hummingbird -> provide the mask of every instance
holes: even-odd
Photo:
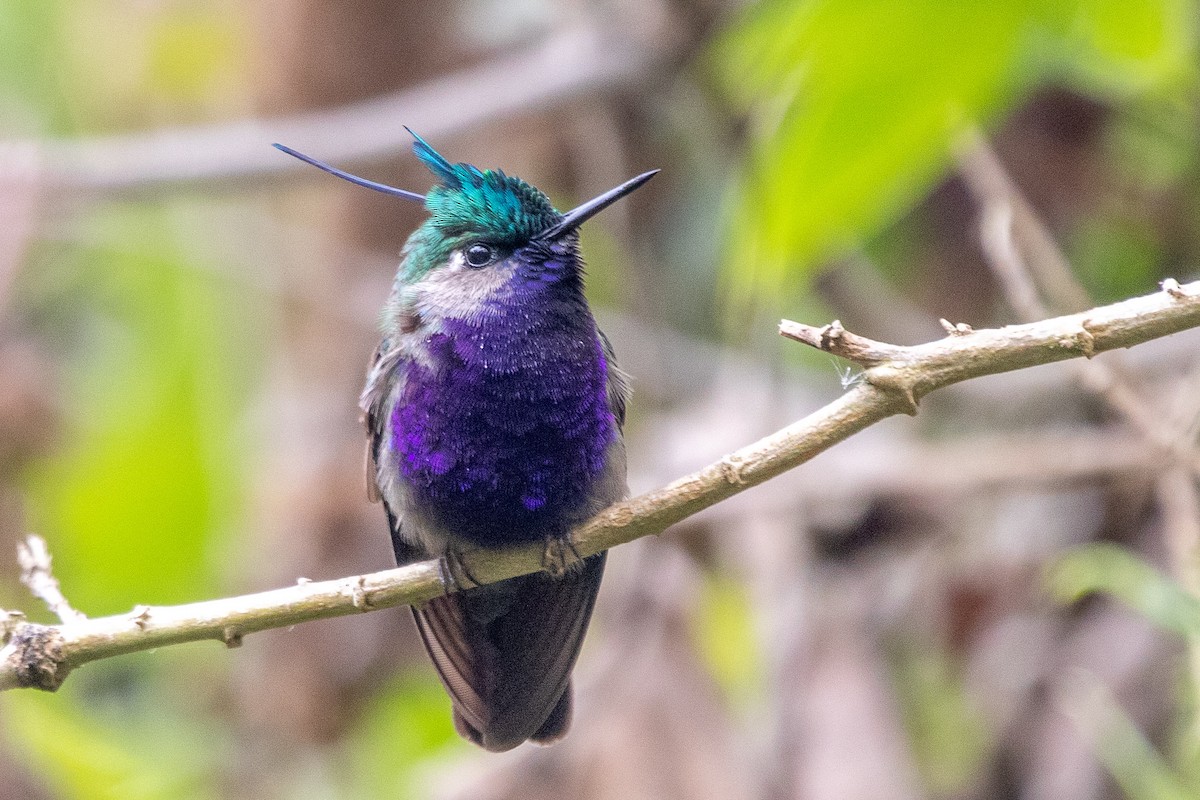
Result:
[[[646,172],[562,214],[542,191],[514,176],[447,160],[412,131],[414,153],[437,180],[426,195],[363,179],[276,143],[278,149],[352,183],[423,204],[429,215],[404,244],[392,290],[381,315],[382,339],[374,354],[360,402],[368,432],[367,477],[370,498],[382,501],[398,565],[441,557],[446,583],[457,588],[411,609],[418,632],[451,700],[454,726],[461,736],[486,750],[500,752],[530,741],[548,745],[567,734],[572,714],[571,674],[587,629],[604,570],[606,552],[580,559],[570,540],[571,529],[628,494],[622,429],[631,388],[586,301],[578,229],[590,217],[644,184],[659,171]],[[544,571],[482,586],[461,578],[463,550],[545,543]]]

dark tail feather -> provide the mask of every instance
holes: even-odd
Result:
[[[491,751],[508,750],[529,739],[547,743],[562,737],[569,727],[571,714],[570,675],[586,631],[603,573],[605,554],[587,558],[582,567],[558,579],[541,573],[436,598],[412,611],[426,648],[453,702],[456,730],[469,740]]]
[[[480,747],[485,747],[483,735],[468,722],[459,709],[458,705],[453,705],[452,710],[453,722],[456,732],[463,738]]]
[[[570,728],[572,715],[573,695],[571,682],[569,680],[567,686],[556,705],[540,728],[529,739],[540,744],[550,744],[564,737]]]
[[[539,744],[549,745],[563,738],[569,730],[572,716],[572,688],[569,681],[568,685],[544,724],[528,739]],[[481,747],[486,747],[484,735],[478,730],[471,726],[457,706],[453,707],[453,721],[456,732],[465,739]]]

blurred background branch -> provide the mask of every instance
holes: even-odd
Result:
[[[273,175],[307,174],[300,164],[266,147],[277,140],[320,155],[323,160],[341,163],[379,162],[404,151],[412,144],[405,125],[430,138],[447,138],[477,126],[563,104],[592,93],[618,92],[645,80],[660,60],[671,56],[661,45],[670,37],[657,30],[620,30],[583,24],[551,33],[542,42],[392,94],[341,107],[273,119],[245,120],[193,128],[168,129],[104,137],[19,142],[0,149],[0,171],[23,167],[33,156],[43,182],[58,196],[76,200],[78,196],[140,194],[194,188],[210,183],[250,187]]]

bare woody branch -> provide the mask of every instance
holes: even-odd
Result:
[[[936,389],[971,378],[1125,348],[1200,325],[1200,281],[1184,285],[1167,280],[1161,292],[1076,314],[1002,329],[972,330],[966,326],[951,326],[945,339],[909,348],[885,344],[852,334],[836,322],[820,328],[784,320],[781,334],[864,366],[863,379],[841,397],[805,418],[660,489],[617,503],[573,532],[578,551],[585,556],[664,530],[674,523],[805,462],[826,449],[890,415],[916,413],[920,398]],[[55,690],[72,669],[98,659],[184,642],[211,639],[236,647],[247,633],[309,621],[425,601],[445,591],[436,560],[366,575],[300,585],[256,594],[171,607],[138,607],[128,614],[47,625],[31,624],[10,613],[6,619],[7,643],[0,651],[0,689],[27,687]],[[542,546],[500,551],[472,551],[462,557],[468,572],[484,584],[542,569]]]

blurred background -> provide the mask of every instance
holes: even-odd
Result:
[[[909,0],[449,0],[423,3],[374,0],[3,0],[0,4],[0,606],[50,618],[18,583],[14,544],[28,530],[47,537],[66,595],[89,616],[199,600],[390,567],[384,513],[366,501],[356,401],[400,248],[421,209],[338,182],[269,148],[277,140],[381,181],[424,192],[431,181],[409,152],[408,124],[450,157],[526,177],[566,208],[650,167],[664,173],[584,229],[591,299],[636,389],[626,433],[634,492],[661,486],[837,397],[854,371],[775,335],[780,315],[906,344],[944,336],[940,318],[981,328],[1034,319],[1153,291],[1163,277],[1195,278],[1200,251],[1197,10],[1195,0]],[[576,725],[563,744],[488,756],[453,735],[448,704],[403,608],[255,635],[234,651],[207,642],[106,661],[78,671],[55,696],[20,690],[0,697],[0,798],[800,798],[815,800],[1186,798],[1200,796],[1200,336],[1192,331],[1122,353],[974,381],[926,398],[919,417],[889,420],[783,477],[690,519],[663,536],[616,549],[577,673]]]

